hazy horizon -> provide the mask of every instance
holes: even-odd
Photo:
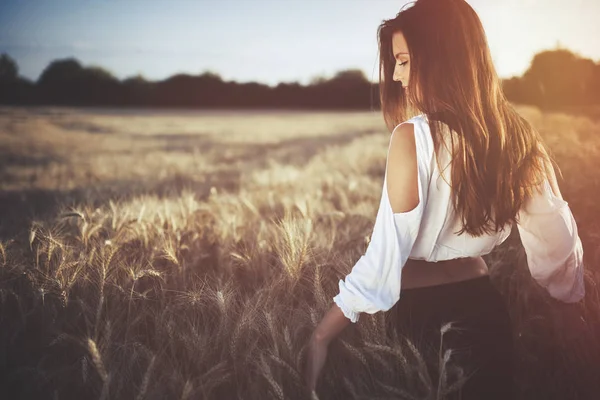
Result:
[[[271,85],[294,81],[305,84],[317,76],[329,77],[344,69],[361,69],[370,81],[377,81],[377,49],[376,30],[381,20],[394,17],[407,0],[288,0],[284,1],[266,0],[173,1],[168,3],[151,0],[108,0],[89,2],[73,0],[4,0],[0,5],[0,52],[8,53],[18,63],[20,75],[35,81],[50,61],[71,57],[77,58],[84,66],[96,65],[105,68],[120,79],[140,74],[150,80],[160,80],[179,73],[198,74],[208,70],[219,74],[223,79],[241,82],[254,81]],[[600,35],[595,19],[600,13],[600,3],[592,0],[574,0],[567,6],[559,0],[507,0],[501,3],[484,0],[469,0],[482,20],[498,73],[503,78],[520,75],[526,70],[534,54],[560,45],[587,58],[600,60],[600,48],[593,40]]]

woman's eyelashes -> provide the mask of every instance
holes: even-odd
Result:
[[[407,61],[397,64],[400,66],[403,66],[407,64],[409,62]]]

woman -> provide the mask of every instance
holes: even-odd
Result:
[[[439,345],[443,333],[444,349],[452,349],[448,362],[459,364],[468,378],[459,391],[450,394],[465,399],[511,399],[515,392],[512,375],[513,353],[511,322],[505,302],[490,280],[487,266],[482,257],[507,238],[513,225],[517,225],[532,276],[554,298],[564,302],[577,302],[584,296],[582,249],[575,220],[559,189],[551,159],[540,136],[511,106],[505,97],[493,65],[484,30],[476,12],[464,0],[419,0],[390,20],[383,21],[378,30],[380,58],[380,96],[384,118],[391,133],[380,205],[368,248],[340,285],[331,308],[314,330],[308,348],[305,378],[310,389],[314,390],[326,358],[328,345],[350,322],[357,323],[360,314],[390,311],[386,318],[389,327],[424,347]]]

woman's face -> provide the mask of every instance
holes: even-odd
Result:
[[[393,75],[393,80],[397,82],[401,82],[402,86],[406,89],[408,86],[410,67],[409,63],[410,61],[410,57],[406,41],[401,31],[396,31],[392,36],[392,49],[395,60],[395,65]]]

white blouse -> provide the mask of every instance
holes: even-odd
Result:
[[[339,281],[339,293],[333,299],[345,316],[355,323],[362,311],[371,314],[390,309],[400,298],[401,272],[408,258],[425,260],[434,262],[463,257],[474,257],[488,254],[509,236],[512,226],[508,225],[498,233],[476,237],[465,232],[459,236],[453,233],[461,228],[460,220],[455,214],[451,199],[451,189],[448,183],[442,179],[436,162],[433,142],[427,117],[421,114],[398,125],[392,134],[404,123],[414,124],[418,171],[419,204],[409,212],[394,213],[389,202],[387,190],[387,164],[384,178],[380,203],[369,245],[345,279]],[[583,250],[576,223],[567,202],[554,195],[547,179],[538,195],[528,200],[519,212],[519,222],[517,226],[527,257],[528,266],[534,280],[548,291],[552,297],[567,303],[576,302],[585,296],[583,276]],[[440,162],[446,180],[450,181],[449,155],[444,146],[440,146]]]

